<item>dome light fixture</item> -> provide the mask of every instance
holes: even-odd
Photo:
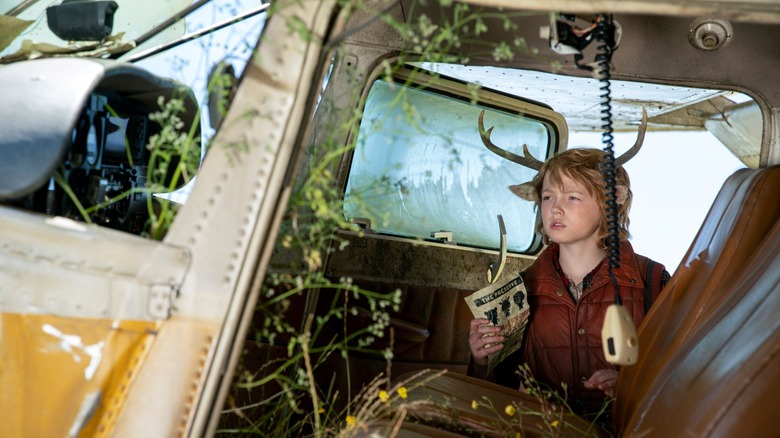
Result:
[[[696,18],[689,26],[688,38],[690,43],[697,49],[705,51],[714,51],[724,47],[729,44],[733,36],[733,28],[729,21],[723,19],[713,18]]]

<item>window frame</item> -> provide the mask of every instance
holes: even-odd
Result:
[[[414,63],[407,63],[405,67],[394,71],[392,77],[393,82],[410,87],[423,89],[428,92],[470,102],[475,105],[510,114],[520,115],[540,122],[546,126],[550,140],[546,156],[537,158],[543,161],[566,148],[568,140],[568,126],[563,116],[544,103],[512,95],[427,70]],[[348,217],[345,210],[345,218],[360,225],[362,234],[384,239],[403,241],[432,246],[443,245],[449,248],[455,248],[473,251],[494,253],[501,250],[499,238],[495,247],[487,247],[449,241],[432,237],[425,238],[377,232],[361,219]],[[544,248],[541,239],[534,234],[528,247],[523,251],[509,250],[510,254],[520,256],[534,256]],[[388,78],[382,77],[382,68],[377,68],[366,82],[360,102],[363,110],[370,92],[376,81]],[[354,149],[344,167],[343,190],[346,197],[348,184],[354,161],[354,154],[358,153]],[[361,124],[357,125],[351,136],[351,141],[357,141]],[[536,210],[533,228],[539,219],[539,212]],[[486,128],[491,126],[490,122],[485,122]],[[523,152],[515,150],[515,154]]]

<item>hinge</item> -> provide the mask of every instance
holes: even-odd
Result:
[[[453,243],[453,231],[441,230],[439,231],[435,231],[430,234],[431,238],[435,240],[439,240],[441,242],[450,244]]]

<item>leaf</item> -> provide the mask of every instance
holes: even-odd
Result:
[[[34,22],[32,21],[22,20],[15,17],[0,15],[0,52],[6,48],[25,30]]]

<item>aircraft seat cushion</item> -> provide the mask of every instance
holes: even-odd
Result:
[[[678,348],[667,354],[671,361],[664,367],[664,372],[653,380],[626,422],[618,426],[622,436],[780,436],[780,422],[777,417],[777,395],[780,391],[780,315],[780,220],[744,267],[731,284],[725,286],[717,307],[708,310],[707,315]]]
[[[470,290],[436,287],[431,287],[400,283],[391,284],[355,278],[354,283],[366,289],[382,293],[390,293],[397,289],[401,291],[400,310],[390,312],[390,327],[394,330],[393,344],[394,360],[399,361],[411,361],[433,363],[444,363],[454,365],[465,370],[470,360],[467,330],[463,330],[473,317],[468,307],[464,305],[464,297],[474,292]],[[365,303],[360,302],[356,305],[364,307],[366,314],[348,318],[348,323],[358,327],[363,327],[370,323],[370,307]],[[389,342],[389,338],[372,344],[372,348],[378,348],[381,342]]]
[[[409,422],[420,422],[443,431],[456,432],[468,436],[502,437],[519,435],[527,438],[556,436],[563,437],[607,437],[607,433],[597,426],[534,396],[481,379],[451,372],[436,376],[437,372],[429,371],[420,373],[408,373],[395,379],[396,384],[400,382],[408,389],[408,398],[392,400],[396,413],[399,408],[404,408]],[[507,412],[507,406],[511,406],[515,412]]]
[[[638,364],[621,368],[614,409],[614,422],[619,427],[635,414],[638,406],[651,402],[653,385],[674,367],[678,351],[712,314],[718,310],[733,291],[732,284],[743,276],[745,267],[780,217],[780,165],[763,169],[743,169],[736,172],[724,183],[688,252],[638,330],[640,353]]]

